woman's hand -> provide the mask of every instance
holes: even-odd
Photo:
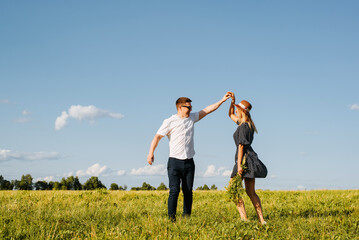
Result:
[[[243,170],[243,169],[239,164],[238,169],[238,173],[241,177],[242,176]]]
[[[235,113],[234,107],[235,101],[235,97],[233,92],[229,92],[230,96],[232,100],[230,106],[229,105],[229,110],[228,114],[231,119],[236,123],[237,123],[238,119],[238,118]]]

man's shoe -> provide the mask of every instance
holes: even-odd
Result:
[[[173,216],[169,216],[169,220],[172,222],[176,222],[176,218],[174,214]]]

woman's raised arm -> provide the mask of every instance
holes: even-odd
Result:
[[[233,92],[231,92],[231,96],[232,100],[229,108],[229,112],[228,114],[231,119],[236,123],[237,123],[238,118],[235,114],[234,111],[235,97]]]

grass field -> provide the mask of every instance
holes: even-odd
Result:
[[[227,202],[224,191],[195,191],[192,216],[188,218],[181,218],[183,200],[181,195],[179,201],[177,223],[167,221],[167,191],[115,191],[99,190],[97,191],[0,191],[0,239],[359,239],[359,190],[351,190],[289,191],[257,191],[262,203],[264,215],[268,224],[263,226],[258,224],[254,209],[248,197],[244,198],[249,219],[247,223],[241,221],[233,203]]]

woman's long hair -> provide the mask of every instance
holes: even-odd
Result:
[[[248,123],[249,127],[254,130],[254,132],[258,133],[258,132],[254,123],[249,112],[246,111],[239,107],[240,108],[236,108],[240,111],[237,112],[242,115],[237,117],[239,117],[239,125],[243,124],[244,123]]]

